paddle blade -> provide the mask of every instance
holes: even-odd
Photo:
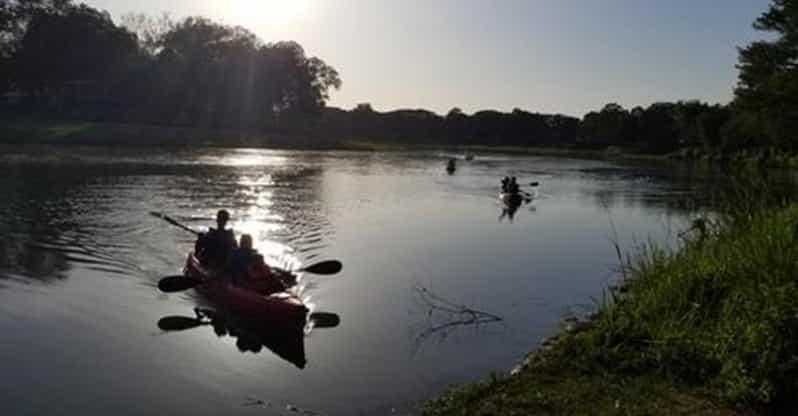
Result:
[[[179,275],[175,276],[169,276],[161,279],[158,284],[158,288],[163,292],[168,293],[177,292],[193,288],[202,282],[200,280],[190,277]]]
[[[539,182],[535,181],[537,182],[534,182],[530,183],[530,186],[536,187],[539,186]]]
[[[306,272],[316,274],[326,275],[335,274],[342,270],[342,262],[335,260],[328,260],[297,270],[300,272]]]
[[[159,320],[157,324],[160,329],[164,331],[180,331],[195,328],[205,324],[203,321],[197,318],[181,316],[167,316]]]
[[[340,323],[340,316],[334,313],[324,312],[315,312],[310,315],[310,320],[313,321],[315,328],[330,328],[337,327]]]

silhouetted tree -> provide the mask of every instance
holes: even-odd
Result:
[[[128,13],[121,18],[122,26],[137,36],[139,46],[143,52],[152,57],[156,56],[162,49],[162,42],[164,35],[174,29],[176,24],[167,12],[156,18],[142,13]]]
[[[116,26],[108,14],[84,5],[76,6],[69,5],[63,8],[38,10],[33,12],[26,24],[26,29],[13,54],[14,75],[13,80],[19,88],[31,94],[42,95],[59,95],[71,84],[102,91],[124,70],[129,58],[137,51],[135,36],[126,30]]]
[[[147,108],[158,108],[152,113],[162,122],[204,126],[261,127],[283,128],[297,114],[317,113],[325,104],[331,88],[340,88],[341,82],[336,71],[318,58],[306,56],[302,47],[293,41],[266,45],[247,29],[221,25],[204,18],[191,17],[178,23],[151,43],[156,52],[154,69],[148,90],[155,92]]]
[[[592,112],[585,115],[582,125],[581,132],[582,142],[594,146],[604,146],[614,144],[629,144],[638,138],[637,124],[640,120],[632,115],[620,105],[616,103],[609,103],[604,106],[600,112]]]
[[[717,148],[722,145],[723,129],[729,122],[731,117],[731,113],[727,106],[713,105],[698,115],[696,123],[697,123],[698,137],[700,143],[706,148]]]
[[[772,144],[785,148],[796,149],[796,133],[798,129],[798,62],[798,0],[773,0],[769,9],[754,22],[754,29],[774,33],[776,39],[755,42],[740,50],[739,65],[740,72],[738,85],[735,91],[734,109],[738,111],[740,120],[735,121],[737,135],[746,135],[762,144]],[[756,130],[761,130],[762,134],[757,137]]]

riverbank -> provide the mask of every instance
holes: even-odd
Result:
[[[716,150],[710,150],[699,148],[685,148],[673,153],[668,156],[672,159],[682,161],[692,164],[705,165],[728,165],[746,168],[747,167],[757,168],[762,167],[785,168],[798,168],[798,155],[782,151],[772,148],[765,148],[741,150],[736,152],[726,153]]]
[[[404,143],[378,140],[353,140],[346,138],[319,137],[313,134],[287,134],[227,129],[117,123],[84,122],[32,119],[0,119],[0,144],[108,145],[119,146],[191,146],[329,150],[376,151],[403,151],[426,150],[476,154],[495,153],[597,159],[653,160],[660,161],[667,160],[666,156],[632,152],[616,147],[605,149],[589,149],[573,147],[538,147]]]
[[[256,131],[175,126],[117,123],[83,122],[31,119],[22,119],[8,120],[0,120],[0,144],[39,144],[84,145],[141,146],[199,146],[289,149],[310,149],[323,150],[340,148],[340,142],[307,135],[268,133]]]
[[[494,145],[460,145],[409,143],[378,140],[354,140],[344,137],[328,137],[314,133],[278,133],[253,130],[219,129],[180,126],[47,120],[35,118],[23,119],[0,118],[0,144],[110,145],[115,146],[184,146],[258,148],[301,150],[401,151],[415,151],[422,150],[475,155],[495,153],[538,156],[649,162],[664,162],[669,161],[699,166],[728,166],[736,168],[798,168],[798,156],[772,149],[752,149],[731,153],[693,148],[687,148],[668,154],[658,154],[644,153],[634,149],[615,146],[604,148],[588,148],[572,146],[552,147],[535,147]]]
[[[555,157],[572,157],[590,159],[614,159],[637,160],[665,161],[669,159],[668,155],[649,154],[629,151],[613,146],[608,148],[596,149],[573,147],[531,147],[498,145],[494,146],[484,145],[459,145],[425,144],[354,140],[343,141],[343,147],[354,150],[377,151],[405,151],[422,149],[435,150],[445,149],[445,151],[476,155],[477,160],[480,154],[495,153]]]
[[[426,404],[425,415],[520,414],[589,414],[726,415],[775,413],[795,407],[798,387],[798,280],[798,205],[781,208],[756,211],[744,209],[711,223],[699,222],[680,250],[671,253],[647,245],[627,266],[624,286],[607,291],[598,312],[587,321],[568,323],[561,333],[535,351],[509,375],[495,375],[483,382],[453,390]]]

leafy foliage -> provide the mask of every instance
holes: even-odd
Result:
[[[84,5],[76,5],[67,0],[4,1],[0,7],[0,52],[2,83],[4,89],[14,88],[34,99],[35,109],[60,117],[202,126],[248,128],[274,124],[278,112],[289,118],[292,114],[319,113],[329,98],[329,90],[342,86],[338,73],[319,58],[306,56],[301,46],[294,42],[266,44],[244,28],[222,25],[204,18],[192,17],[174,23],[167,15],[157,19],[133,15],[126,17],[124,26],[118,26],[107,13]]]
[[[755,42],[740,51],[740,72],[739,83],[735,91],[734,107],[744,119],[743,124],[750,136],[752,129],[761,133],[751,138],[757,139],[757,144],[777,146],[784,149],[795,150],[798,146],[794,134],[798,125],[798,49],[798,0],[773,0],[769,9],[753,23],[756,29],[774,34],[776,40]]]

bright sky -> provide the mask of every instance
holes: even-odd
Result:
[[[511,110],[516,107],[535,112],[558,113],[580,116],[609,102],[618,102],[627,108],[659,101],[695,98],[711,102],[729,102],[736,79],[737,47],[762,37],[751,28],[752,21],[768,7],[768,0],[330,0],[85,0],[89,5],[110,11],[115,18],[132,11],[156,15],[167,12],[176,18],[199,14],[224,23],[245,26],[267,41],[294,40],[338,70],[344,83],[341,90],[333,93],[330,105],[351,109],[358,103],[370,102],[375,109],[424,108],[443,114],[456,105],[469,113],[482,109]]]

